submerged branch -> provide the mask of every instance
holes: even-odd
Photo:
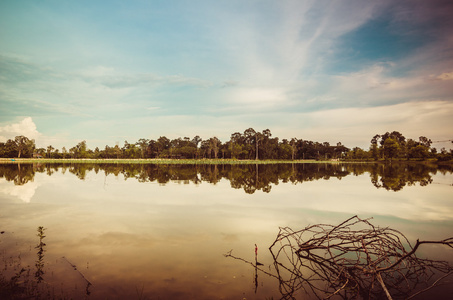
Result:
[[[447,262],[420,258],[414,255],[422,244],[437,244],[453,248],[453,237],[438,241],[417,241],[413,247],[409,241],[402,233],[394,229],[377,227],[370,223],[370,219],[361,219],[356,215],[337,225],[319,224],[309,226],[301,230],[295,231],[287,227],[281,228],[275,240],[269,249],[274,261],[275,275],[263,272],[278,279],[283,299],[294,299],[293,295],[295,291],[302,289],[310,292],[319,299],[326,299],[335,296],[340,296],[345,299],[353,298],[372,299],[376,298],[399,299],[406,299],[427,291],[440,284],[443,279],[453,273],[453,267]],[[231,252],[225,257],[231,257],[248,263],[256,268],[256,265],[241,258],[232,256]],[[433,282],[434,277],[439,273],[446,274]]]

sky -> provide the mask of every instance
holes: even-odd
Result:
[[[381,0],[377,1],[347,0],[216,1],[202,0],[149,1],[141,0],[119,1],[1,0],[0,5],[0,142],[21,134],[34,139],[38,147],[71,148],[84,139],[90,149],[136,142],[142,138],[157,140],[161,135],[171,138],[200,136],[203,140],[215,136],[225,143],[234,132],[242,132],[251,127],[258,131],[270,129],[273,136],[282,139],[295,138],[368,149],[372,136],[398,130],[407,138],[427,137],[437,142],[432,146],[453,148],[453,143],[436,143],[453,137],[453,2],[449,0]]]

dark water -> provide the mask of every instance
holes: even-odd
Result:
[[[420,164],[337,164],[222,165],[52,164],[0,164],[0,240],[3,269],[0,282],[9,295],[31,294],[42,298],[115,299],[282,299],[279,281],[245,262],[223,256],[230,251],[235,256],[251,262],[255,262],[255,243],[258,249],[257,258],[266,272],[275,274],[272,256],[268,249],[275,239],[281,227],[287,226],[296,230],[315,224],[338,224],[354,215],[372,219],[373,225],[398,229],[413,243],[417,239],[441,239],[453,236],[452,167]],[[438,245],[420,247],[419,253],[424,257],[452,261],[452,249]],[[297,299],[308,299],[301,287],[291,295]],[[15,275],[18,291],[6,286]],[[45,227],[43,239],[37,236],[39,226]],[[452,290],[431,290],[443,296]]]

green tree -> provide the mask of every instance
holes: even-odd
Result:
[[[87,145],[85,140],[84,140],[80,142],[79,143],[77,146],[78,153],[80,158],[86,158],[88,157],[87,152]]]
[[[424,146],[428,148],[430,148],[431,144],[432,144],[432,140],[427,138],[428,137],[422,136],[420,136],[419,139],[419,143]]]
[[[217,137],[214,137],[209,139],[210,147],[214,153],[214,158],[216,159],[218,158],[218,154],[221,146],[221,142],[220,141]]]
[[[378,160],[379,158],[378,139],[379,141],[380,135],[376,135],[372,138],[371,142],[370,151],[371,156],[374,160]]]
[[[47,152],[48,158],[51,158],[52,156],[52,152],[55,148],[52,146],[50,144],[47,148]]]
[[[294,161],[294,155],[295,149],[289,144],[288,140],[284,139],[279,143],[278,150],[278,158],[281,159],[293,159]],[[293,142],[293,138],[292,141],[290,142]]]
[[[397,157],[400,149],[400,145],[399,144],[395,139],[391,138],[387,138],[384,142],[383,146],[383,150],[385,159],[389,159],[391,160]]]
[[[231,158],[235,159],[240,158],[240,156],[242,153],[243,148],[242,139],[243,141],[242,135],[238,132],[234,132],[236,133],[231,134],[229,146],[230,146]]]
[[[171,143],[171,142],[167,137],[163,136],[161,136],[157,141],[157,145],[158,157],[168,157],[169,155],[169,151]]]
[[[292,138],[290,142],[291,148],[291,159],[293,160],[295,159],[295,155],[297,151],[297,140],[298,142],[297,138]]]
[[[125,141],[125,143],[122,149],[122,157],[131,159],[140,158],[140,150],[141,149],[137,148],[136,144],[132,144]]]
[[[259,158],[259,144],[264,138],[263,134],[259,132],[256,132],[255,135],[255,148],[256,146],[255,155],[255,160],[258,160]]]
[[[245,150],[247,151],[248,155],[248,159],[252,159],[253,155],[255,152],[256,144],[255,140],[256,136],[256,132],[253,128],[249,128],[244,131],[244,140]]]
[[[145,156],[147,153],[148,148],[149,144],[149,140],[147,139],[142,139],[138,139],[140,140],[135,144],[139,147],[141,155],[141,158],[145,158]]]
[[[7,143],[1,143],[1,157],[17,157],[18,155],[17,147],[15,141],[10,139],[9,139],[5,142]]]
[[[24,153],[24,156],[30,157],[32,155],[35,148],[35,144],[34,140],[31,140],[24,136],[16,136],[14,141],[15,145],[15,147],[18,153],[17,156],[19,159]]]
[[[430,154],[429,153],[429,148],[424,145],[420,144],[419,144],[414,147],[411,148],[409,153],[410,157],[422,160],[428,158]]]
[[[62,147],[62,154],[63,158],[67,158],[68,154],[68,152],[66,148],[67,147]]]

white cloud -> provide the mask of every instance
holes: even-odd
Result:
[[[36,139],[41,137],[41,133],[39,133],[36,126],[31,117],[27,117],[18,123],[15,123],[1,127],[0,128],[0,141],[5,141],[9,139],[14,139],[14,137],[22,135],[31,139]]]

